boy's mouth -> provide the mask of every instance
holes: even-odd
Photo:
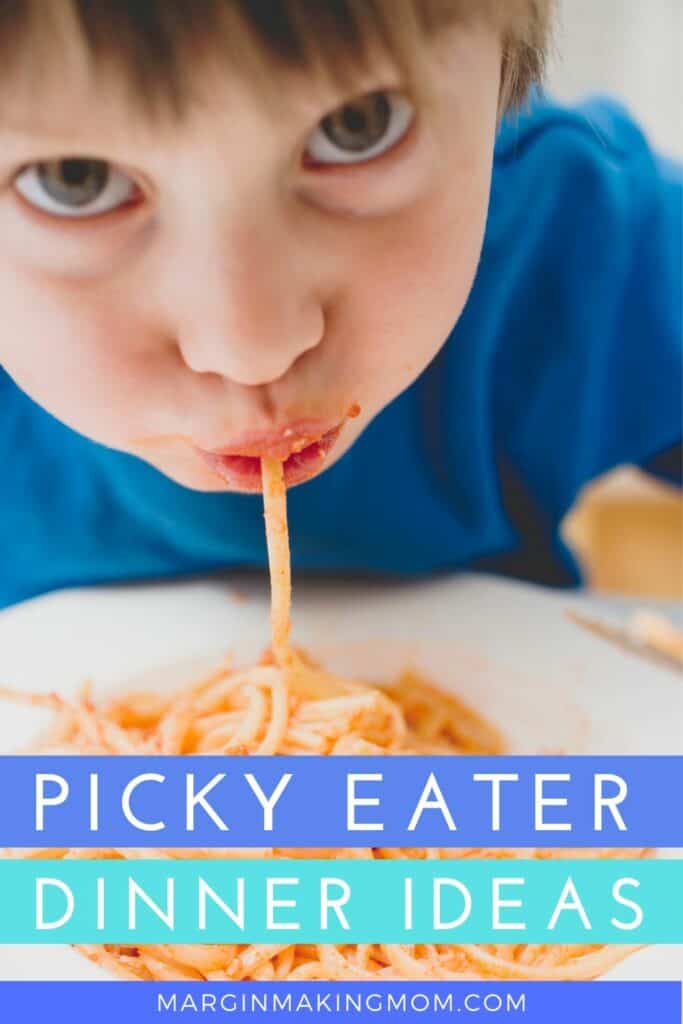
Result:
[[[346,418],[332,427],[317,421],[302,421],[271,432],[245,434],[232,445],[210,451],[198,449],[199,453],[212,470],[228,483],[232,489],[244,492],[256,493],[261,491],[261,457],[268,457],[283,460],[285,483],[288,487],[302,482],[314,476],[323,468],[327,456],[337,440]]]

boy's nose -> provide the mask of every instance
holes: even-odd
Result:
[[[184,310],[176,335],[181,354],[188,367],[198,373],[215,373],[244,386],[266,385],[282,378],[301,355],[318,345],[323,338],[325,323],[324,309],[309,269],[298,263],[290,245],[278,246],[275,238],[257,240],[253,234],[244,233],[216,253],[208,265],[188,268],[194,280],[189,292],[192,298]]]

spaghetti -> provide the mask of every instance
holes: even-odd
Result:
[[[291,660],[289,644],[291,595],[291,575],[285,487],[283,465],[279,460],[265,458],[261,461],[267,546],[271,585],[271,613],[272,651],[277,663],[282,667]]]
[[[254,667],[241,671],[228,664],[170,696],[136,691],[96,705],[87,686],[74,702],[52,695],[3,694],[53,709],[57,715],[41,749],[94,754],[387,754],[402,753],[497,754],[505,748],[498,730],[450,694],[442,693],[413,672],[405,672],[395,684],[382,689],[332,675],[289,646],[290,578],[285,489],[281,463],[263,459],[263,487],[272,594],[272,652]],[[177,945],[90,945],[77,947],[85,956],[117,975],[140,980],[353,979],[590,979],[601,975],[636,947],[541,945],[387,944],[311,945],[286,944]],[[517,858],[515,850],[387,849],[383,848],[306,850],[269,848],[257,850],[221,849],[182,850],[86,849],[20,851],[20,856],[79,858],[289,857],[449,859],[459,857]],[[541,858],[562,856],[562,851],[535,850],[523,853]],[[593,851],[586,855],[613,856],[617,851]],[[645,856],[647,851],[631,851],[631,857]]]

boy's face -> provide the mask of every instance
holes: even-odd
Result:
[[[181,121],[153,123],[132,112],[130,100],[108,75],[93,80],[79,47],[36,77],[32,68],[3,86],[0,114],[0,362],[23,389],[58,418],[96,441],[139,456],[184,485],[203,490],[253,490],[259,486],[257,455],[285,457],[288,484],[306,479],[332,463],[385,405],[412,382],[433,357],[461,313],[475,273],[485,224],[500,80],[501,46],[493,30],[480,25],[451,30],[434,44],[430,105],[415,110],[385,67],[346,96],[293,72],[282,78],[282,103],[268,107],[245,80],[206,71],[197,81],[198,101]],[[378,92],[323,122],[324,117],[355,97]]]

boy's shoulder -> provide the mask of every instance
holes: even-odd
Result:
[[[496,166],[511,164],[555,150],[560,154],[579,151],[605,165],[618,167],[633,161],[645,160],[647,166],[652,166],[653,156],[646,134],[628,109],[611,97],[595,94],[571,105],[557,102],[547,95],[535,91],[525,109],[510,112],[502,121],[496,138],[495,155]]]
[[[495,147],[493,178],[487,240],[489,245],[499,240],[507,244],[523,235],[552,246],[553,236],[559,240],[589,227],[593,243],[617,246],[642,228],[653,204],[659,201],[663,187],[680,188],[681,169],[655,152],[646,134],[630,113],[616,101],[602,96],[591,97],[573,106],[562,105],[536,92],[525,110],[510,113],[501,123]],[[599,231],[599,224],[604,218],[604,231]]]

